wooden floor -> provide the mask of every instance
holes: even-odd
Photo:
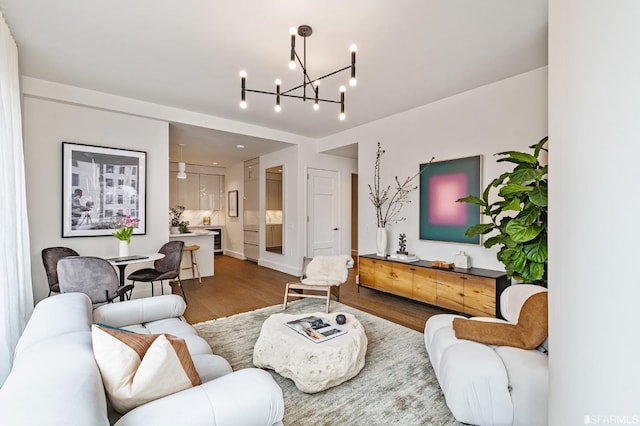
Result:
[[[202,285],[196,280],[183,280],[188,303],[185,318],[192,324],[283,303],[285,283],[293,281],[298,281],[297,277],[259,266],[252,262],[218,254],[215,258],[215,277],[202,278]],[[432,315],[446,311],[418,302],[363,287],[358,291],[355,282],[356,268],[350,270],[349,279],[340,289],[340,302],[421,332],[423,331],[426,320]],[[319,312],[324,310],[324,301],[317,300]],[[173,293],[181,294],[179,289],[174,285]]]

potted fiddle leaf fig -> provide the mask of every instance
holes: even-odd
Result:
[[[502,246],[497,254],[497,259],[504,264],[508,277],[528,283],[546,286],[548,253],[547,240],[548,188],[548,165],[540,163],[540,153],[547,150],[548,136],[531,146],[533,153],[507,151],[496,154],[503,157],[496,161],[515,163],[514,169],[499,176],[488,185],[480,197],[468,196],[456,201],[475,204],[481,207],[483,215],[489,218],[488,222],[475,225],[467,229],[465,233],[468,237],[479,235],[492,234],[484,242],[485,247]],[[488,201],[492,187],[497,189],[499,200],[492,202]]]

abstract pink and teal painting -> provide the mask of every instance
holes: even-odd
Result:
[[[469,238],[465,236],[465,232],[468,227],[479,223],[480,211],[478,206],[468,203],[456,203],[457,199],[472,195],[479,196],[481,189],[481,156],[436,162],[432,162],[427,168],[427,163],[420,165],[421,174],[420,179],[420,239],[475,244],[480,244],[480,235]]]

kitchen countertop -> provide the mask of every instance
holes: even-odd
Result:
[[[191,237],[204,236],[208,236],[219,235],[219,231],[209,231],[207,232],[191,232],[187,233],[169,234],[170,238],[177,237]]]

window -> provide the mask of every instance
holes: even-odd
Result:
[[[118,186],[124,186],[124,179],[120,178],[116,181],[118,182]]]
[[[126,174],[126,168],[124,166],[120,166],[119,169],[119,174],[123,175]]]
[[[130,183],[131,188],[135,190],[137,186],[137,184],[136,180],[131,180]]]
[[[137,176],[137,167],[133,166],[135,167],[132,167],[131,174],[135,176],[136,174]]]
[[[114,185],[114,180],[111,178],[106,178],[105,181],[106,186],[109,187],[113,187]]]
[[[123,196],[124,195],[121,194],[117,195],[117,204],[123,204]]]
[[[130,204],[136,204],[137,202],[137,197],[134,195],[132,195],[130,199]]]
[[[105,194],[105,204],[113,204],[113,194]]]
[[[79,186],[79,174],[75,173],[72,173],[72,186],[75,187]]]
[[[106,211],[105,209],[104,216],[107,217],[112,217],[113,215],[113,210],[107,209]]]
[[[113,173],[114,171],[114,166],[112,165],[106,165],[105,168],[105,172],[108,173]]]
[[[123,209],[118,209],[117,211],[117,215],[121,217],[124,216]]]
[[[76,160],[72,160],[72,166],[74,167],[78,167],[78,161]]]

